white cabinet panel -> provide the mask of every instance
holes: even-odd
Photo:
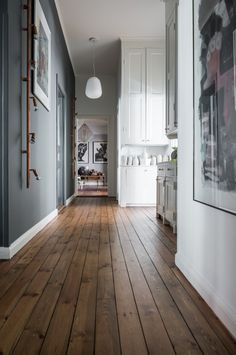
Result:
[[[165,58],[164,51],[159,49],[147,49],[147,102],[146,125],[146,139],[149,144],[155,144],[158,140],[159,144],[168,144],[168,140],[165,134],[165,119],[164,121],[165,113]]]
[[[125,48],[123,64],[123,89],[122,96],[123,108],[122,125],[121,129],[123,133],[123,144],[152,145],[167,145],[168,141],[165,135],[165,54],[163,49],[139,48]]]
[[[129,95],[128,108],[127,134],[127,139],[128,137],[129,144],[137,144],[141,142],[144,142],[145,138],[145,129],[144,108],[144,103],[143,96],[141,95]]]
[[[177,171],[176,164],[168,162],[164,163],[159,163],[157,167],[157,175],[158,173],[157,180],[157,204],[156,209],[157,217],[161,216],[163,220],[163,223],[169,223],[173,228],[173,232],[176,233],[177,205]]]
[[[125,109],[124,111],[125,115],[123,123],[125,127],[125,131],[126,143],[131,144],[139,144],[144,141],[145,137],[145,49],[132,49],[128,48],[125,52],[125,68],[124,72],[125,78],[124,84],[125,105]]]
[[[156,201],[156,177],[157,171],[155,167],[122,167],[121,169],[123,170],[122,175],[123,177],[121,185],[121,199],[120,204],[122,207],[128,205],[134,205],[138,206],[145,205],[155,205]]]
[[[156,203],[157,215],[161,215],[163,218],[164,214],[164,199],[165,201],[164,194],[164,182],[165,178],[163,177],[158,177],[157,180],[157,185],[156,194],[157,198]]]
[[[166,27],[166,63],[167,67],[166,74],[166,131],[167,135],[171,137],[171,136],[175,137],[177,134],[177,105],[176,107],[177,99],[177,85],[176,74],[177,76],[176,70],[177,64],[176,66],[177,56],[177,45],[176,22],[176,14],[177,12],[175,8],[172,14],[168,20]]]
[[[177,205],[176,196],[177,198],[176,189],[177,185],[176,180],[174,177],[166,177],[165,184],[165,217],[174,227],[176,224],[176,203]]]

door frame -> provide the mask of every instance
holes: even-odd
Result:
[[[0,156],[1,168],[2,172],[0,176],[0,191],[1,195],[0,202],[0,247],[8,247],[8,229],[9,225],[8,216],[8,160],[8,107],[8,64],[8,24],[7,5],[7,1],[4,0],[0,2],[0,16],[1,20],[0,31],[0,121],[1,133]]]
[[[63,98],[63,118],[62,122],[63,130],[63,150],[62,154],[63,158],[62,170],[62,175],[63,179],[62,184],[62,194],[63,192],[62,201],[62,206],[58,206],[58,196],[57,175],[57,150],[56,153],[56,207],[60,209],[64,207],[66,204],[66,152],[66,119],[66,96],[65,91],[63,88],[59,79],[59,75],[57,73],[56,75],[56,151],[57,149],[57,140],[58,120],[57,122],[58,116],[58,102],[59,92],[60,92]]]
[[[108,195],[109,197],[110,187],[110,175],[111,163],[113,156],[111,153],[112,152],[111,148],[110,137],[112,137],[112,122],[113,118],[111,115],[107,114],[101,115],[103,114],[83,114],[79,113],[76,118],[75,141],[75,158],[76,156],[75,165],[75,169],[76,173],[75,180],[75,193],[77,196],[78,192],[78,174],[77,153],[77,146],[78,138],[77,140],[78,123],[80,119],[95,119],[93,120],[99,119],[97,120],[102,119],[107,121],[107,140],[108,146],[107,144],[108,152],[107,173],[107,183]]]

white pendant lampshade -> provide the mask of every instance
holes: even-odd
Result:
[[[87,82],[85,92],[86,96],[91,99],[96,99],[102,96],[102,89],[101,82],[97,77],[93,76],[94,77],[90,77]]]
[[[95,70],[95,46],[96,38],[92,37],[88,40],[93,44],[93,76],[88,79],[86,86],[85,93],[88,98],[92,99],[96,99],[102,96],[102,90],[101,81],[96,77]]]

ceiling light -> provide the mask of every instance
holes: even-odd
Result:
[[[96,77],[95,72],[95,46],[96,38],[92,37],[88,40],[92,43],[93,55],[93,76],[88,79],[86,86],[85,93],[88,98],[92,99],[96,99],[102,96],[102,88],[100,80]]]

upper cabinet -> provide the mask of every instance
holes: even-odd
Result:
[[[122,126],[124,133],[125,144],[140,144],[145,143],[146,139],[145,117],[146,105],[146,58],[145,49],[127,48],[125,49],[124,68],[124,93],[123,97],[124,109],[124,115],[122,118]]]
[[[165,53],[164,48],[156,48],[148,47],[148,44],[142,43],[133,44],[125,43],[122,47],[122,83],[121,102],[122,108],[120,117],[121,141],[122,144],[144,145],[167,145],[168,141],[165,134]]]
[[[177,110],[177,5],[178,7],[177,1],[173,0],[170,2],[166,3],[166,133],[169,138],[176,138],[177,136],[178,123]]]

